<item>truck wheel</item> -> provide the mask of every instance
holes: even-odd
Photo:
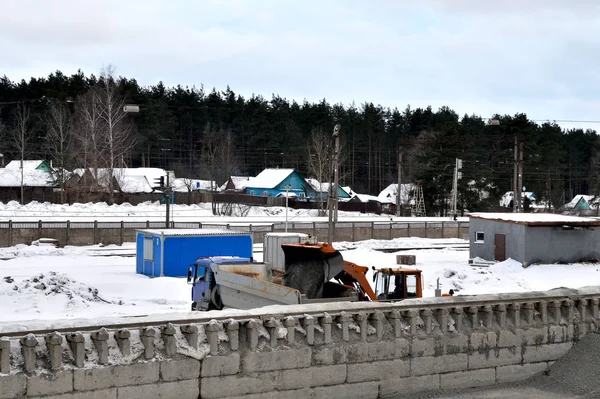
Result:
[[[220,295],[216,286],[211,290],[211,302],[210,304],[213,309],[217,310],[221,310],[223,307],[222,301]]]

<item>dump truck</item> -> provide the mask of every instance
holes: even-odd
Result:
[[[388,268],[376,269],[373,274],[376,290],[372,289],[367,277],[369,268],[345,261],[340,253],[327,243],[306,243],[286,244],[281,245],[285,258],[284,268],[276,267],[268,263],[256,262],[252,258],[232,257],[209,257],[199,258],[188,270],[188,283],[192,284],[192,310],[206,311],[227,308],[247,309],[278,304],[301,304],[340,301],[367,301],[398,300],[422,296],[421,270],[402,268]]]

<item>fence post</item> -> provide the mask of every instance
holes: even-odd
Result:
[[[374,222],[371,222],[371,230],[370,239],[373,239],[374,237]]]
[[[409,221],[407,224],[407,237],[408,237],[412,236],[410,234],[411,224]]]
[[[121,221],[120,224],[120,245],[123,245],[124,241],[124,221]]]
[[[427,228],[428,230],[427,222],[424,222],[424,238],[427,238]]]
[[[355,230],[356,229],[355,222],[352,222],[352,242],[355,242],[356,241],[355,238],[356,233]]]
[[[201,229],[202,229],[202,224],[200,221],[198,224],[198,228]]]
[[[390,222],[389,225],[389,239],[392,240],[392,222]]]
[[[97,242],[97,234],[98,224],[97,220],[94,221],[93,234],[93,244],[95,245]]]
[[[148,219],[146,222],[146,228],[149,229],[150,227],[150,223]]]
[[[317,237],[316,226],[316,222],[313,222],[313,237]]]
[[[442,221],[441,231],[442,233],[442,237],[440,238],[445,238],[444,233],[444,229],[445,223],[446,222]]]
[[[70,244],[70,220],[67,220],[66,225],[66,241],[64,245],[66,246]]]
[[[42,220],[39,220],[38,223],[38,239],[42,238],[42,222],[43,224]]]
[[[12,220],[9,220],[8,223],[9,229],[8,242],[8,246],[10,247],[12,246],[13,238],[13,224]]]
[[[461,233],[460,229],[461,231],[461,222],[457,222],[457,238],[461,238],[461,234],[459,233]]]

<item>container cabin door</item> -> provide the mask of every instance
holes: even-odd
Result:
[[[495,234],[494,237],[494,260],[498,261],[502,261],[506,260],[505,234]]]

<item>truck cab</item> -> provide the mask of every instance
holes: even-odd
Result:
[[[187,283],[192,285],[191,295],[192,297],[192,303],[191,310],[196,311],[219,310],[223,307],[219,292],[212,267],[213,264],[225,264],[250,263],[254,262],[252,258],[229,256],[220,256],[216,257],[204,257],[198,258],[194,264],[188,267]]]
[[[375,284],[375,294],[378,300],[401,300],[411,298],[421,298],[423,285],[421,271],[417,269],[403,268],[383,268],[377,269],[373,268],[374,271],[373,280]]]

